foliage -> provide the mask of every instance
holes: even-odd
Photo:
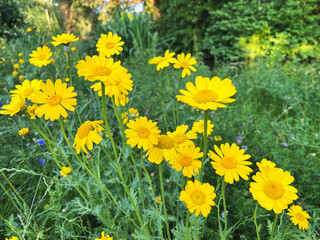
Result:
[[[9,39],[17,36],[17,34],[14,30],[15,27],[21,27],[23,24],[24,19],[20,12],[16,3],[12,0],[0,0],[0,37]]]

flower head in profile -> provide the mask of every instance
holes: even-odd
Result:
[[[298,225],[299,229],[301,229],[305,230],[309,229],[309,224],[308,219],[310,219],[310,215],[305,211],[303,211],[301,206],[296,205],[292,205],[290,209],[289,209],[287,214],[292,217],[290,219],[294,225]]]
[[[297,193],[297,189],[290,185],[294,181],[294,177],[287,171],[284,172],[281,168],[271,168],[267,171],[260,171],[255,174],[252,178],[255,182],[251,182],[249,190],[252,194],[253,198],[258,201],[260,205],[264,208],[268,210],[273,210],[277,214],[281,213],[283,210],[288,208],[288,205],[298,198]]]
[[[198,122],[194,122],[191,131],[198,133],[204,134],[204,120],[199,120]],[[207,136],[208,136],[212,133],[214,126],[211,122],[212,121],[208,120],[207,125]]]
[[[112,97],[112,101],[114,100],[115,102],[115,104],[118,108],[121,104],[121,106],[125,106],[129,101],[129,99],[126,95],[122,94],[118,94],[120,95],[114,97],[113,99]]]
[[[226,79],[222,80],[218,77],[214,77],[210,80],[209,78],[205,78],[201,76],[197,76],[195,80],[195,85],[191,82],[187,82],[186,85],[187,90],[180,90],[181,95],[177,95],[177,100],[187,104],[194,108],[205,110],[209,109],[214,110],[218,108],[224,108],[227,106],[222,103],[230,103],[235,101],[235,99],[230,98],[237,92],[230,79]]]
[[[51,51],[47,46],[42,46],[44,47],[38,47],[36,51],[31,51],[33,52],[29,55],[31,58],[29,60],[30,63],[34,65],[39,67],[46,66],[52,62],[50,58],[51,57],[53,53]]]
[[[248,181],[248,176],[253,170],[247,166],[253,164],[247,160],[252,156],[245,154],[245,150],[239,148],[234,142],[230,147],[229,143],[220,145],[220,150],[215,144],[214,148],[216,153],[209,151],[208,156],[213,160],[211,163],[212,167],[215,169],[217,174],[224,177],[224,181],[233,184],[234,180],[239,182],[239,176],[244,179]]]
[[[162,162],[163,158],[170,163],[176,161],[177,157],[177,145],[172,138],[166,135],[160,135],[159,140],[158,138],[158,143],[151,148],[150,148],[146,154],[146,157],[147,155],[149,161],[153,163],[159,164]]]
[[[105,237],[105,233],[104,230],[101,234],[101,238],[95,238],[95,240],[113,240],[112,236],[111,238],[109,234],[106,236]]]
[[[65,177],[72,172],[72,169],[69,167],[67,167],[63,166],[61,172],[60,170],[60,174],[64,177]]]
[[[173,139],[179,146],[181,145],[185,146],[188,145],[193,144],[192,139],[197,139],[197,135],[195,131],[189,130],[191,131],[187,131],[189,126],[187,125],[179,125],[174,132],[167,132],[167,135]]]
[[[208,183],[200,184],[202,183],[197,180],[193,181],[195,182],[189,181],[188,181],[184,191],[181,191],[180,194],[179,200],[183,201],[186,203],[187,207],[191,213],[195,212],[195,216],[198,217],[201,213],[204,217],[208,216],[211,210],[211,207],[215,205],[214,201],[212,201],[216,198],[216,194],[214,192],[215,188]]]
[[[161,56],[155,57],[150,60],[149,59],[149,64],[157,64],[157,66],[156,70],[159,71],[160,69],[164,69],[164,68],[169,66],[171,64],[169,63],[174,63],[175,59],[172,57],[176,54],[174,52],[170,53],[169,50],[166,50],[164,57]]]
[[[107,33],[109,34],[101,34],[101,36],[96,45],[97,49],[100,55],[105,56],[109,58],[111,56],[115,54],[119,55],[121,50],[122,52],[123,50],[124,49],[120,46],[124,45],[124,43],[118,35],[111,32]]]
[[[221,136],[214,136],[214,140],[217,141],[221,141],[222,140]]]
[[[100,131],[104,130],[105,129],[101,126],[99,125],[103,123],[102,119],[97,121],[87,121],[82,124],[79,128],[75,137],[74,143],[73,146],[76,150],[76,151],[78,155],[82,149],[87,155],[89,153],[88,152],[85,146],[86,145],[89,151],[93,149],[93,143],[98,144],[103,140],[101,136],[99,135]]]
[[[8,115],[12,116],[18,113],[22,110],[25,105],[25,101],[24,97],[23,97],[19,95],[15,95],[11,97],[11,102],[7,105],[2,106],[2,110],[0,110],[0,114]]]
[[[18,131],[19,135],[22,135],[23,136],[29,133],[29,129],[27,128],[22,128],[22,129]]]
[[[260,171],[267,171],[271,168],[275,168],[276,164],[266,159],[261,159],[263,160],[259,163],[256,163]]]
[[[128,129],[125,130],[126,138],[128,139],[126,143],[133,147],[137,146],[139,149],[142,148],[145,150],[147,150],[151,148],[158,143],[158,140],[160,136],[160,131],[157,126],[157,122],[153,122],[152,120],[148,120],[147,117],[141,117],[134,120],[130,120],[128,124],[127,125]]]
[[[182,68],[183,69],[181,75],[182,78],[186,77],[186,75],[190,76],[191,74],[191,70],[195,72],[196,72],[196,68],[193,66],[191,65],[194,65],[198,62],[193,58],[191,58],[191,54],[189,53],[186,55],[183,53],[177,55],[177,59],[174,59],[174,63],[173,67],[177,69],[180,68]]]
[[[40,86],[42,91],[36,91],[32,97],[31,95],[31,102],[38,104],[42,104],[35,110],[35,114],[39,117],[45,116],[45,120],[49,119],[52,121],[59,119],[61,116],[65,118],[68,116],[66,109],[70,111],[74,111],[75,109],[74,107],[77,103],[77,99],[73,97],[77,96],[77,93],[73,92],[74,87],[67,87],[67,83],[62,83],[60,79],[56,80],[55,84],[49,79],[44,83],[42,82]]]
[[[201,153],[199,147],[194,147],[196,146],[192,143],[193,144],[182,146],[184,145],[180,145],[177,150],[178,154],[177,153],[177,158],[175,161],[171,161],[170,164],[171,164],[173,169],[177,171],[181,171],[182,170],[183,175],[189,178],[198,174],[200,167],[201,169],[202,162],[197,159],[201,158],[203,155],[202,151]]]
[[[34,91],[35,92],[40,90],[40,86],[42,82],[42,80],[39,80],[35,79],[31,81],[30,81],[26,79],[22,83],[22,85],[15,85],[16,89],[9,92],[15,95],[20,95],[24,98],[26,98],[30,100],[32,95],[34,95]]]
[[[61,44],[66,45],[67,45],[71,42],[77,41],[80,39],[78,38],[73,34],[68,34],[64,33],[60,35],[55,36],[57,37],[53,37],[51,38],[55,41],[51,42],[52,45],[57,46]]]
[[[27,109],[28,114],[30,115],[30,119],[34,119],[37,115],[36,115],[35,111],[38,107],[38,105],[36,104],[31,105],[33,106],[28,106]]]

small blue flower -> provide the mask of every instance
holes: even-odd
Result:
[[[245,150],[246,152],[247,150],[248,149],[246,145],[242,145],[241,148]]]
[[[3,102],[1,100],[0,102],[0,107],[4,106],[3,105]]]
[[[43,140],[40,138],[37,139],[37,144],[41,146],[43,146],[45,144]]]
[[[241,136],[237,136],[236,139],[237,143],[241,143],[243,139]]]
[[[288,147],[288,144],[286,142],[282,142],[281,145],[285,147]]]
[[[252,118],[249,117],[248,119],[251,124],[253,122]]]
[[[45,165],[45,160],[44,160],[41,158],[39,158],[39,161],[40,165]]]

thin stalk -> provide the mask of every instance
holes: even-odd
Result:
[[[259,231],[256,219],[257,213],[257,211],[259,203],[257,201],[254,213],[254,222],[256,230],[257,235],[257,239],[260,240]]]
[[[227,237],[227,215],[226,202],[225,193],[225,189],[227,185],[225,181],[223,181],[222,184],[222,193],[221,193],[223,198],[224,214],[225,224],[225,228],[224,230],[225,234],[226,239]]]
[[[203,136],[204,134],[203,151],[202,164],[200,170],[199,177],[199,181],[201,182],[203,175],[203,171],[204,165],[203,167],[206,157],[207,159],[207,145],[208,145],[207,143],[208,137],[207,133],[208,117],[209,110],[205,110],[204,115],[204,131]]]
[[[187,240],[190,240],[189,231],[189,223],[190,213],[191,212],[187,211],[186,226],[186,230]]]
[[[163,163],[162,161],[159,165],[159,171],[160,181],[161,197],[162,195],[163,208],[165,217],[167,233],[169,240],[171,240],[171,238],[169,226],[168,218],[167,214],[166,203],[165,199],[163,183],[164,183],[163,180]]]
[[[274,223],[273,221],[272,231],[270,236],[270,240],[273,240],[274,233],[276,224],[278,218],[278,214],[275,214]]]
[[[202,227],[201,234],[199,239],[202,239],[202,237],[204,233],[204,229],[207,218],[206,216],[203,222]]]
[[[225,239],[221,224],[220,215],[220,204],[222,197],[222,193],[220,193],[220,194],[217,206],[218,221],[219,229],[220,237],[222,240]]]

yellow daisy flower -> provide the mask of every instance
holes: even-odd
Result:
[[[95,240],[113,240],[112,236],[111,238],[109,234],[106,236],[105,237],[105,233],[104,230],[101,234],[101,238],[95,238]]]
[[[13,90],[9,92],[15,95],[21,95],[21,96],[30,100],[34,93],[35,92],[40,90],[40,86],[42,82],[42,80],[35,79],[31,81],[30,81],[26,79],[22,83],[22,85],[16,85],[16,90]]]
[[[163,158],[170,163],[176,161],[177,157],[177,145],[172,138],[166,135],[160,135],[159,140],[158,138],[158,143],[151,148],[150,148],[146,154],[146,157],[147,155],[149,161],[154,163],[159,164],[162,162]]]
[[[29,133],[29,129],[27,128],[22,128],[22,129],[18,131],[19,135],[23,135],[23,136]]]
[[[76,47],[72,47],[71,50],[72,52],[76,50]]]
[[[98,51],[100,55],[105,56],[109,58],[111,56],[115,54],[119,55],[121,50],[122,52],[123,50],[124,49],[120,46],[124,45],[124,42],[120,40],[122,39],[116,34],[112,34],[112,32],[109,32],[108,35],[104,34],[101,34],[101,38],[99,39],[97,45],[96,43],[97,51]]]
[[[204,217],[208,216],[211,210],[211,206],[214,206],[215,204],[213,200],[216,198],[216,194],[214,192],[215,188],[208,183],[201,184],[198,180],[193,181],[195,182],[189,181],[188,181],[184,191],[181,191],[180,194],[179,200],[185,202],[190,212],[191,213],[195,212],[195,216],[198,217],[201,213]]]
[[[221,136],[214,136],[214,140],[217,141],[221,141],[222,140]]]
[[[29,114],[31,119],[33,119],[37,116],[35,112],[35,111],[38,107],[38,105],[36,104],[31,105],[33,106],[28,106],[27,109],[28,114]]]
[[[50,49],[46,46],[41,47],[43,48],[39,47],[38,47],[36,51],[32,51],[32,54],[28,55],[31,57],[29,60],[30,63],[34,65],[39,67],[46,66],[51,63],[51,59],[49,59],[52,55],[53,54]]]
[[[19,62],[19,63],[24,64],[25,62],[25,60],[24,59],[20,59]]]
[[[2,106],[2,109],[4,110],[0,110],[0,114],[8,115],[12,116],[17,113],[20,112],[25,105],[25,101],[24,97],[23,97],[19,95],[15,95],[11,97],[11,102],[7,105]]]
[[[77,41],[80,39],[78,38],[73,34],[68,34],[64,33],[60,35],[55,36],[57,37],[53,37],[51,38],[55,41],[51,42],[52,45],[57,46],[61,44],[67,45],[71,42]]]
[[[60,174],[64,177],[65,177],[72,172],[72,169],[69,167],[67,167],[63,166],[61,172],[60,170]]]
[[[179,125],[174,132],[167,132],[167,135],[173,139],[178,145],[182,145],[184,146],[189,145],[194,143],[190,140],[193,139],[197,139],[197,135],[195,131],[191,131],[193,130],[187,132],[188,128],[188,125]]]
[[[131,108],[127,111],[129,112],[129,117],[132,119],[134,119],[138,117],[139,115],[139,113],[137,109]]]
[[[196,72],[196,68],[191,65],[194,65],[198,62],[193,58],[191,58],[191,54],[189,52],[185,57],[185,54],[183,53],[177,55],[177,59],[174,59],[174,63],[173,67],[177,69],[180,68],[184,69],[183,70],[181,76],[182,78],[186,77],[186,75],[190,76],[191,74],[191,70],[195,72]]]
[[[170,53],[169,50],[166,50],[164,57],[158,56],[160,57],[155,57],[150,60],[149,59],[149,64],[157,64],[157,66],[156,70],[159,71],[159,70],[169,66],[170,63],[174,63],[175,59],[172,57],[176,54],[174,52]]]
[[[118,108],[121,104],[121,106],[125,106],[129,101],[129,99],[126,95],[122,94],[117,95],[119,96],[115,96],[115,104]]]
[[[17,76],[18,74],[18,72],[17,71],[13,71],[12,74],[12,75]]]
[[[19,70],[20,68],[19,64],[14,64],[13,66],[14,68]]]
[[[127,126],[130,129],[126,129],[125,132],[127,140],[127,144],[128,144],[132,147],[133,147],[137,146],[139,149],[142,148],[145,150],[152,148],[152,146],[158,144],[158,140],[160,136],[160,131],[157,126],[157,122],[152,122],[152,120],[148,120],[147,117],[141,117],[135,120],[130,120]]]
[[[297,189],[290,185],[288,185],[294,181],[294,177],[287,171],[284,172],[281,168],[271,168],[267,171],[258,172],[251,178],[256,182],[251,182],[249,190],[251,192],[254,199],[257,200],[262,207],[268,210],[273,210],[277,214],[281,213],[283,210],[288,208],[288,205],[299,197],[295,194],[298,192]]]
[[[86,144],[89,151],[93,149],[93,143],[98,144],[103,140],[99,133],[105,129],[102,126],[98,125],[103,123],[102,119],[97,121],[87,121],[82,124],[79,128],[75,137],[74,143],[73,146],[76,150],[77,154],[79,154],[81,149],[87,154],[88,154],[88,152],[85,146]]]
[[[129,121],[128,116],[128,112],[125,112],[121,114],[121,119],[122,117],[123,124],[125,124]]]
[[[275,168],[276,164],[266,159],[261,159],[263,160],[259,163],[256,163],[260,171],[267,171],[271,168]]]
[[[239,174],[242,179],[248,180],[248,176],[253,170],[245,165],[251,165],[252,163],[246,160],[252,157],[248,154],[244,154],[245,150],[239,148],[234,142],[230,147],[229,143],[220,145],[220,150],[215,144],[214,148],[216,153],[209,151],[208,155],[213,161],[211,162],[212,166],[216,171],[217,175],[224,176],[225,183],[226,182],[233,184],[234,180],[239,182]]]
[[[21,80],[25,77],[22,75],[21,75],[19,76],[19,80]]]
[[[303,211],[301,206],[296,205],[292,205],[290,209],[287,211],[289,211],[287,214],[292,217],[290,219],[294,225],[298,225],[299,229],[301,229],[305,230],[309,229],[309,224],[308,219],[310,219],[310,215],[305,211]]]
[[[202,162],[196,159],[202,158],[203,154],[198,146],[197,148],[193,143],[187,146],[182,146],[180,145],[177,151],[178,151],[178,156],[176,160],[175,161],[171,161],[170,164],[171,164],[173,169],[177,171],[181,171],[182,170],[183,175],[189,178],[198,174],[200,167],[201,169]]]
[[[5,240],[19,240],[18,237],[12,236],[14,237],[9,238],[11,239],[6,238]]]
[[[20,52],[18,55],[19,57],[23,56],[23,53]]]
[[[162,204],[161,199],[161,197],[159,197],[155,200],[158,205],[161,201],[161,205]]]
[[[194,122],[191,131],[198,133],[200,133],[204,134],[204,120],[199,120],[198,122]],[[212,133],[214,126],[211,122],[212,121],[208,120],[207,125],[207,136],[208,136]]]
[[[75,109],[73,106],[77,104],[77,99],[73,97],[77,96],[77,93],[73,92],[74,87],[67,87],[67,83],[62,83],[61,80],[56,80],[55,85],[49,78],[46,83],[41,83],[41,91],[36,91],[32,97],[31,95],[31,101],[38,104],[42,104],[34,111],[39,118],[45,115],[45,120],[51,119],[49,120],[53,121],[59,119],[60,115],[65,118],[68,116],[67,112],[65,108],[73,112]]]
[[[28,27],[26,31],[29,32],[33,31],[32,30],[32,28]]]
[[[6,48],[6,46],[3,46],[2,49],[5,50]]]
[[[177,100],[187,104],[194,108],[197,108],[205,110],[209,109],[214,110],[218,108],[224,108],[227,106],[221,103],[230,103],[235,101],[235,99],[230,98],[237,92],[230,79],[226,79],[222,80],[218,77],[214,77],[210,80],[209,78],[205,78],[201,76],[197,76],[195,80],[195,85],[190,82],[186,83],[186,87],[188,91],[184,90],[179,90],[182,95],[177,95]]]

